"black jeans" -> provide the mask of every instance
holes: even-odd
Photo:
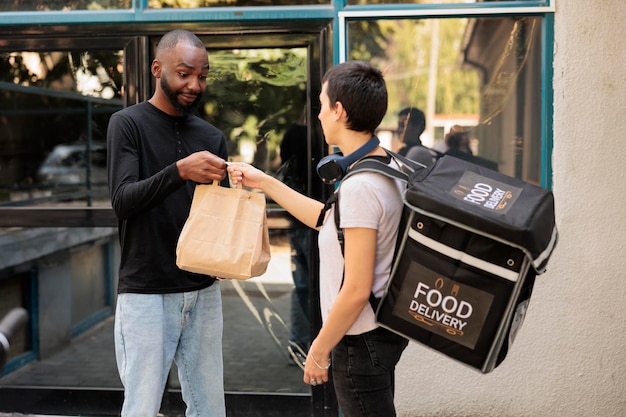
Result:
[[[395,367],[409,340],[380,327],[372,331],[357,336],[345,336],[334,349],[332,354],[333,372],[333,380],[339,406],[344,417],[392,417],[396,416],[394,404],[394,383]]]

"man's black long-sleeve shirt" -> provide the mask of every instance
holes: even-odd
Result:
[[[180,270],[176,265],[176,247],[179,235],[188,216],[195,184],[181,179],[175,162],[195,152],[205,150],[227,160],[226,139],[220,130],[196,116],[171,117],[148,102],[143,102],[114,113],[110,119],[107,135],[109,188],[113,208],[119,220],[119,234],[121,246],[118,293],[130,292],[139,293],[168,293],[192,291],[207,287],[214,282],[214,278]]]

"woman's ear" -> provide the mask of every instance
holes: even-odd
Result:
[[[337,101],[333,109],[333,113],[335,117],[335,120],[339,120],[343,117],[346,116],[347,118],[347,115],[343,106],[341,102]]]

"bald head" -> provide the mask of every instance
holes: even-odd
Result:
[[[157,46],[156,53],[157,60],[164,52],[171,50],[175,48],[177,44],[182,43],[198,48],[206,49],[204,43],[194,34],[186,30],[174,30],[167,33],[162,37]]]

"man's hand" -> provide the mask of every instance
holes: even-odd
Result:
[[[201,151],[192,154],[185,158],[180,160],[176,163],[180,177],[185,180],[191,180],[198,183],[210,183],[213,181],[220,181],[225,178],[227,164],[223,159],[218,157],[207,151]]]

